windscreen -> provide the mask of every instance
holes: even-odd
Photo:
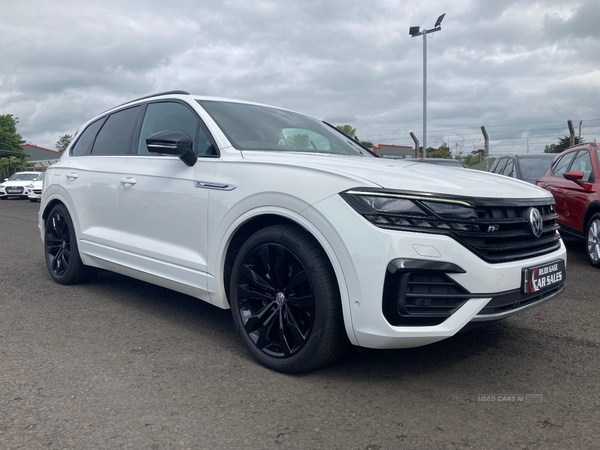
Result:
[[[9,179],[9,181],[29,181],[34,180],[38,178],[39,174],[25,173],[14,173]]]
[[[240,150],[285,151],[320,153],[374,157],[374,155],[362,147],[358,143],[322,121],[300,114],[265,106],[208,100],[198,100],[198,102],[208,113],[221,129],[233,146]]]
[[[529,158],[524,157],[519,158],[519,162],[522,178],[528,180],[537,180],[543,176],[551,164],[553,158]]]

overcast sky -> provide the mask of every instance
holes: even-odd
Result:
[[[600,140],[600,0],[439,0],[404,1],[354,0],[130,0],[74,1],[0,0],[0,114],[9,113],[19,117],[18,132],[30,143],[53,149],[60,134],[73,134],[82,123],[110,107],[144,95],[178,88],[197,94],[246,99],[300,111],[337,125],[349,124],[356,128],[359,138],[377,143],[413,144],[408,132],[413,131],[422,142],[423,72],[423,38],[410,38],[408,27],[432,28],[439,14],[446,13],[441,30],[428,37],[428,146],[438,147],[444,141],[467,152],[482,146],[481,124],[486,126],[491,140],[490,153],[538,151],[568,133],[567,120],[583,121],[582,137],[587,141]]]

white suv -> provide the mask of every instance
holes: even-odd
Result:
[[[59,162],[48,168],[38,220],[49,272],[56,282],[70,284],[88,280],[96,268],[111,270],[194,296],[221,308],[230,308],[242,341],[254,358],[271,369],[291,373],[309,371],[341,355],[347,343],[370,348],[418,347],[450,337],[471,323],[501,319],[550,299],[563,290],[567,253],[558,233],[552,195],[531,184],[491,174],[380,158],[325,122],[287,110],[242,101],[202,97],[176,91],[139,99],[105,112],[82,126]]]

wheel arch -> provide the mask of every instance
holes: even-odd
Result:
[[[41,211],[39,224],[42,241],[44,241],[44,236],[47,218],[54,207],[59,204],[64,206],[68,213],[73,224],[75,237],[79,243],[80,230],[79,219],[76,214],[73,214],[73,209],[68,197],[64,197],[59,194],[64,193],[60,191],[57,193],[52,193],[46,201],[42,199],[40,201],[41,203],[40,208],[44,207]],[[83,258],[80,252],[80,256],[86,262],[84,256]]]
[[[340,296],[345,328],[350,341],[356,345],[357,341],[354,335],[351,318],[349,292],[343,265],[335,250],[326,237],[315,224],[302,215],[291,211],[282,209],[274,210],[268,210],[249,212],[233,224],[227,240],[222,246],[219,252],[216,282],[214,289],[210,289],[212,304],[225,309],[229,308],[229,285],[233,264],[237,251],[248,238],[257,231],[268,226],[282,224],[296,225],[310,234],[319,244],[327,256],[333,268]]]
[[[586,210],[583,223],[583,227],[582,231],[585,239],[585,237],[587,233],[587,228],[591,219],[595,213],[600,213],[600,202],[596,201],[590,204]]]
[[[50,212],[57,204],[62,204],[68,210],[70,215],[70,212],[68,206],[62,201],[59,199],[55,198],[51,200],[46,204],[42,213],[42,217],[44,224],[47,219]]]

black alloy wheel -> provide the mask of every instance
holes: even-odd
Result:
[[[232,312],[236,326],[245,345],[252,355],[262,364],[275,370],[290,373],[304,372],[329,362],[341,354],[344,341],[340,299],[334,274],[328,259],[319,245],[310,235],[300,228],[286,225],[268,227],[256,233],[242,246],[234,263],[230,291]]]
[[[75,284],[90,279],[95,272],[93,268],[88,267],[83,264],[80,257],[72,221],[64,205],[59,204],[53,207],[47,218],[45,225],[44,243],[46,264],[50,274],[55,281],[61,284]]]

